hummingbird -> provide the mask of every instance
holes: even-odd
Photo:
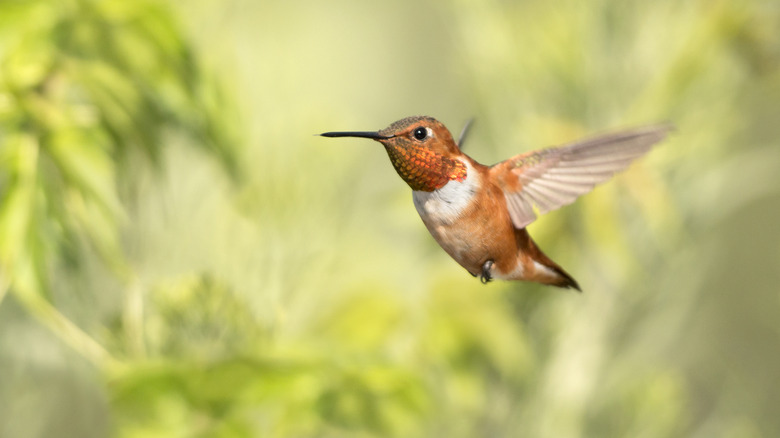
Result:
[[[415,116],[402,119],[379,131],[350,131],[321,133],[325,137],[355,137],[372,139],[383,145],[395,170],[412,190],[413,203],[427,229],[444,251],[473,276],[486,283],[494,279],[527,281],[582,291],[573,277],[541,251],[525,228],[537,219],[534,206],[541,215],[566,205],[629,166],[631,162],[648,152],[652,146],[665,138],[671,127],[665,124],[649,126],[602,135],[560,146],[536,150],[520,154],[491,166],[480,164],[460,150],[461,140],[456,143],[448,129],[440,122],[429,116]]]

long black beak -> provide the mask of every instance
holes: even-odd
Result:
[[[320,134],[320,136],[329,137],[354,137],[367,138],[376,140],[380,140],[393,138],[393,136],[388,136],[382,135],[377,132],[361,131],[347,131],[345,132],[328,132]]]

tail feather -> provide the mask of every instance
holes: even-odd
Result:
[[[525,253],[529,255],[532,261],[546,268],[536,276],[533,280],[541,283],[564,288],[569,288],[574,289],[580,292],[582,291],[577,281],[560,266],[543,253],[532,239],[526,230],[522,229],[517,232],[518,241]]]
[[[550,260],[551,265],[545,265],[554,270],[560,277],[560,281],[551,284],[558,287],[565,288],[569,288],[577,290],[579,292],[583,292],[576,280],[562,268],[558,265],[551,261]]]

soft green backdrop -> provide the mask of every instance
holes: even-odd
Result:
[[[594,437],[769,437],[780,436],[780,111],[780,3],[774,0],[610,1],[305,1],[0,0],[0,437]],[[374,130],[414,113],[433,115],[457,132],[469,117],[477,119],[466,147],[475,159],[490,164],[525,150],[561,143],[604,130],[668,120],[678,127],[671,137],[623,175],[572,205],[544,217],[529,228],[542,248],[580,281],[583,295],[530,284],[478,283],[438,248],[417,217],[408,188],[395,174],[380,146],[370,141],[324,139],[313,135],[328,130]]]

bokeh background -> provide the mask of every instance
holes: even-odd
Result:
[[[776,0],[624,1],[304,1],[0,0],[0,437],[379,437],[780,437],[780,4]],[[476,121],[465,148],[476,160],[489,164],[528,150],[618,128],[670,120],[677,128],[669,139],[613,182],[529,226],[539,245],[579,280],[583,295],[531,284],[478,283],[437,247],[414,211],[409,188],[397,177],[381,147],[371,141],[324,139],[313,134],[331,130],[375,130],[415,113],[435,116],[457,133],[472,116]]]

